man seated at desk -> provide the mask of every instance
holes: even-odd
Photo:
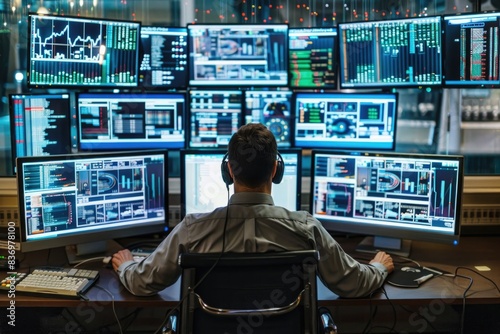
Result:
[[[218,208],[209,213],[187,215],[172,231],[150,256],[140,262],[135,262],[130,251],[125,249],[114,254],[112,264],[124,286],[134,295],[152,295],[176,282],[182,273],[178,263],[178,258],[180,253],[225,252],[275,252],[313,249],[319,251],[318,275],[327,287],[341,297],[357,297],[366,296],[381,286],[387,276],[394,268],[392,258],[384,252],[378,252],[369,264],[363,264],[350,257],[312,215],[304,211],[293,212],[281,207],[275,206],[271,195],[272,182],[279,183],[283,174],[284,165],[279,155],[274,135],[262,124],[248,124],[240,128],[232,137],[229,143],[227,158],[222,163],[221,169],[224,181],[228,184],[234,182],[234,194],[230,199],[227,207]]]

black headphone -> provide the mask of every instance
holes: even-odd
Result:
[[[227,186],[232,185],[234,181],[232,177],[230,176],[228,164],[228,154],[230,153],[226,153],[223,158],[221,164],[221,175],[223,180],[226,185]],[[278,156],[276,173],[275,174],[272,180],[273,184],[278,184],[282,181],[284,174],[285,165],[282,157],[278,151],[277,156]]]

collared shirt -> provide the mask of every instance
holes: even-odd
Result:
[[[334,239],[312,215],[305,211],[291,211],[274,205],[271,195],[260,193],[237,193],[231,196],[228,206],[217,209],[210,213],[187,215],[160,244],[154,252],[141,262],[127,261],[118,268],[120,280],[131,293],[137,295],[152,295],[176,282],[182,273],[178,263],[178,258],[181,253],[221,252],[223,248],[223,237],[225,240],[224,252],[261,252],[302,250],[313,249],[319,251],[318,275],[326,286],[341,297],[357,297],[366,296],[381,286],[389,273],[381,263],[361,264],[346,253]]]

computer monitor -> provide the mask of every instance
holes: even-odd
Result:
[[[28,85],[32,87],[114,87],[134,87],[138,85],[138,66],[140,23],[135,21],[124,21],[107,19],[49,15],[45,14],[29,14],[29,58],[27,74]]]
[[[340,60],[340,88],[367,88],[437,86],[442,84],[442,46],[441,17],[432,17],[423,16],[406,19],[356,22],[339,24]]]
[[[290,28],[289,33],[289,58],[290,86],[294,88],[304,88],[333,89],[337,88],[338,58],[338,34],[337,27],[324,27],[320,28]]]
[[[70,256],[83,255],[83,248],[93,242],[103,242],[88,247],[89,252],[105,252],[106,242],[111,239],[166,232],[168,208],[167,204],[168,186],[167,151],[130,151],[132,152],[67,155],[17,158],[17,173],[21,240],[21,252],[28,252],[65,246]],[[97,245],[103,248],[92,248]],[[79,245],[75,248],[69,245]]]
[[[288,86],[288,25],[284,24],[190,24],[187,26],[189,45],[189,86],[282,86]]]
[[[10,118],[10,126],[12,145],[12,160],[15,164],[16,157],[29,156],[37,156],[63,154],[70,154],[74,148],[76,151],[76,125],[72,116],[70,102],[70,95],[66,93],[62,94],[13,94],[9,95]],[[12,166],[12,170],[15,170],[15,166]]]
[[[147,89],[182,89],[187,87],[188,73],[188,64],[187,27],[182,27],[141,26],[141,53],[139,81],[139,85]]]
[[[239,90],[217,89],[219,90],[189,90],[189,105],[188,116],[190,123],[188,147],[195,148],[219,148],[227,146],[232,135],[237,131],[241,124],[242,102],[243,92]]]
[[[79,150],[88,151],[150,149],[174,149],[185,148],[185,119],[186,97],[184,93],[175,93],[81,93],[77,95],[79,142]]]
[[[375,241],[374,245],[367,242],[360,245],[360,250],[370,251],[386,249],[393,253],[408,256],[410,244],[406,239],[446,243],[455,245],[459,242],[461,211],[461,200],[463,184],[463,157],[451,155],[426,155],[395,153],[348,152],[312,150],[310,210],[314,217],[321,221],[326,229],[333,232],[341,232],[375,236],[371,241]]]
[[[291,145],[293,132],[292,128],[293,124],[292,107],[292,98],[293,92],[285,90],[248,90],[244,92],[243,124],[256,123],[262,123],[273,133],[276,139],[278,147],[290,147]]]
[[[296,92],[295,97],[295,125],[294,146],[304,148],[326,148],[372,150],[393,150],[395,146],[397,109],[397,93],[351,93],[329,92]]]
[[[443,85],[450,87],[498,87],[500,83],[499,68],[499,43],[500,13],[478,13],[464,15],[444,16],[443,30],[444,32],[444,78]]]
[[[221,175],[221,164],[226,152],[225,150],[215,150],[206,149],[202,150],[181,150],[181,214],[183,217],[187,214],[193,213],[210,212],[218,207],[226,206],[228,199],[228,191]],[[284,176],[281,183],[272,185],[272,194],[275,205],[284,207],[293,211],[300,209],[301,201],[301,173],[302,151],[295,149],[280,149],[279,152],[283,159],[285,165]],[[229,185],[229,196],[234,193],[234,185]]]

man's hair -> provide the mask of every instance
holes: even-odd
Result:
[[[259,123],[251,123],[241,127],[231,138],[228,147],[228,157],[229,163],[233,172],[234,179],[240,183],[250,188],[254,188],[260,186],[266,182],[271,178],[277,157],[278,152],[277,145],[274,135],[263,125]]]

